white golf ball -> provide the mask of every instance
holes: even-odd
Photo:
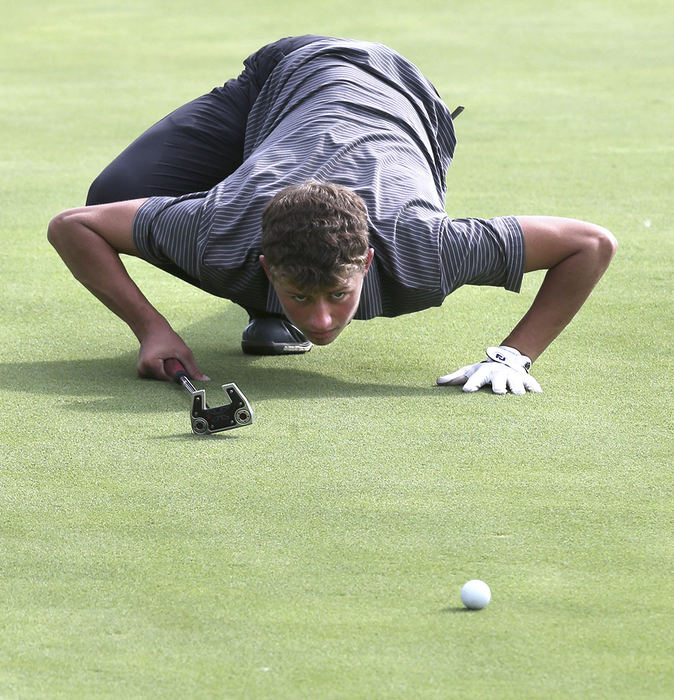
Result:
[[[461,599],[464,605],[469,609],[478,610],[484,608],[491,601],[491,592],[489,587],[483,580],[470,580],[465,583],[461,590]]]

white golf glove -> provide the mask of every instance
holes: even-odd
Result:
[[[519,353],[516,349],[506,346],[488,347],[486,353],[489,359],[472,365],[465,366],[451,374],[437,378],[437,385],[463,385],[463,392],[474,392],[483,386],[490,384],[494,393],[499,394],[506,394],[508,389],[514,394],[522,395],[528,391],[536,393],[543,393],[540,385],[529,373],[531,362],[530,358]]]

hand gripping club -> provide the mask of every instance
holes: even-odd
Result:
[[[182,385],[192,396],[191,419],[191,426],[194,433],[199,435],[210,434],[246,426],[253,423],[254,416],[253,411],[247,399],[234,383],[221,385],[230,398],[230,404],[210,408],[206,402],[205,390],[195,388],[191,382],[182,363],[174,357],[165,361],[165,371],[177,383]]]

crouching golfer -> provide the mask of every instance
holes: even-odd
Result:
[[[185,343],[143,295],[124,268],[119,254],[138,256],[212,294],[232,300],[247,310],[251,321],[243,333],[242,348],[249,353],[296,353],[333,342],[352,319],[402,315],[442,304],[445,297],[461,285],[496,285],[518,292],[525,271],[549,270],[531,308],[500,345],[487,349],[488,358],[438,379],[438,384],[461,384],[467,392],[489,384],[495,393],[541,391],[528,368],[575,315],[607,267],[617,247],[613,236],[601,227],[574,220],[539,216],[451,219],[445,212],[446,176],[456,142],[451,114],[430,83],[413,64],[382,44],[303,35],[267,45],[247,59],[241,76],[176,110],[144,133],[107,167],[92,184],[86,207],[65,211],[50,221],[48,237],[76,278],[130,326],[140,342],[138,374],[165,380],[164,360],[178,357],[193,379],[206,379]]]

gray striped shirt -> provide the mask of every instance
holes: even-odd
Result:
[[[445,212],[446,176],[456,142],[451,116],[431,84],[414,65],[384,45],[350,40],[324,39],[300,48],[280,61],[266,82],[249,114],[242,166],[210,191],[178,197],[152,197],[139,209],[134,222],[134,243],[148,261],[186,278],[215,295],[228,298],[248,308],[283,313],[277,297],[259,264],[262,210],[273,194],[282,188],[310,179],[341,184],[356,191],[365,201],[368,211],[370,243],[376,255],[365,281],[356,319],[394,316],[440,305],[446,296],[462,284],[497,285],[518,292],[523,274],[524,256],[522,231],[515,217],[451,220]]]

